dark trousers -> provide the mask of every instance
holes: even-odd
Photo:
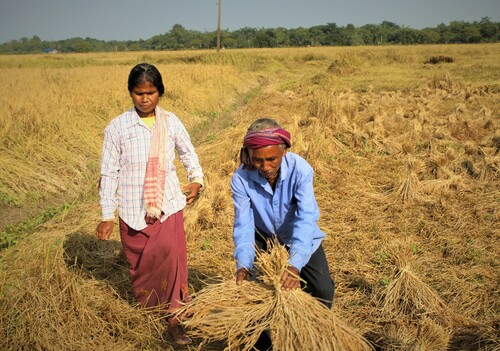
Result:
[[[316,251],[312,255],[308,263],[301,269],[300,276],[306,283],[301,282],[301,288],[306,292],[316,298],[322,303],[329,308],[331,308],[333,301],[335,284],[331,278],[327,260],[323,247],[320,245]],[[272,350],[271,340],[268,331],[265,331],[254,346],[258,350]],[[266,251],[268,250],[267,241],[261,235],[256,233],[255,238],[255,242],[257,249]]]
[[[328,308],[332,308],[333,296],[335,289],[335,285],[330,275],[330,270],[328,267],[328,262],[326,259],[325,250],[323,250],[323,245],[320,245],[300,272],[300,277],[306,282],[305,284],[301,282],[301,288],[306,292],[310,294],[316,298]],[[257,249],[267,251],[268,249],[267,244],[269,243],[259,234],[255,234],[255,245]]]

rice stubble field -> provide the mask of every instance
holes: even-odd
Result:
[[[327,235],[324,245],[336,289],[333,312],[345,325],[380,350],[496,350],[500,349],[499,254],[499,166],[500,44],[480,45],[402,46],[311,48],[208,51],[144,52],[16,56],[0,56],[1,102],[0,123],[0,245],[0,350],[176,350],[165,332],[165,323],[149,311],[138,309],[133,300],[127,266],[116,231],[109,242],[98,242],[93,234],[100,217],[96,187],[104,127],[114,117],[132,106],[125,82],[132,66],[143,61],[155,64],[165,77],[166,93],[160,106],[177,114],[189,130],[206,175],[206,189],[196,203],[185,210],[190,285],[193,294],[213,285],[232,280],[235,268],[231,235],[233,212],[229,184],[245,130],[256,117],[272,117],[292,133],[292,151],[304,157],[315,169],[315,192],[321,212],[320,225]],[[199,338],[189,349],[215,350],[232,349],[223,341],[206,342]]]

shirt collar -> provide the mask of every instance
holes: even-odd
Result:
[[[288,158],[287,160],[288,151],[284,157],[283,156],[282,162],[280,168],[280,173],[279,178],[280,176],[280,182],[286,179],[289,170],[288,163]]]
[[[137,112],[134,106],[129,110],[130,114],[130,119],[129,117],[130,126],[132,127],[138,124],[140,124],[141,120],[140,117]]]
[[[142,121],[140,116],[138,114],[135,107],[132,107],[129,111],[131,114],[130,118],[130,122],[131,126],[134,126],[138,124],[141,124],[145,126],[147,125]],[[157,105],[155,109],[155,115],[158,116],[163,113],[163,109],[162,111],[158,105]],[[165,115],[168,117],[168,114]]]

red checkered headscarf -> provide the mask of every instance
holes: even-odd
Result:
[[[243,143],[243,147],[247,147],[251,149],[255,149],[260,148],[265,146],[285,144],[287,147],[291,147],[290,133],[282,128],[268,128],[260,131],[250,131],[246,133]]]
[[[287,148],[291,147],[291,138],[289,132],[279,127],[271,127],[273,128],[268,128],[258,131],[248,131],[244,137],[243,146],[240,152],[240,161],[244,166],[245,169],[252,170],[253,168],[248,151],[248,149],[256,149],[267,146],[285,144]]]

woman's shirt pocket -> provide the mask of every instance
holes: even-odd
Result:
[[[124,135],[121,140],[121,158],[123,167],[135,167],[147,164],[148,152],[149,154],[150,135],[141,135],[145,133],[143,133],[132,130]]]

